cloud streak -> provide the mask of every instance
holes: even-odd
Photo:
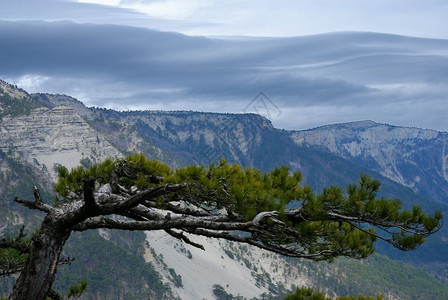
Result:
[[[401,125],[448,130],[448,123],[443,115],[448,115],[447,97],[448,65],[448,40],[423,39],[368,33],[340,33],[291,38],[225,39],[187,36],[176,33],[152,31],[148,29],[114,25],[77,24],[69,22],[35,22],[0,22],[1,47],[0,57],[7,58],[0,62],[0,77],[34,92],[65,93],[76,97],[90,105],[121,109],[173,109],[230,112],[240,113],[250,100],[261,91],[265,92],[283,112],[280,117],[273,119],[275,125],[283,128],[302,129],[329,123],[367,119]]]
[[[200,35],[289,36],[305,35],[336,31],[361,31],[384,32],[404,35],[448,38],[445,21],[448,10],[448,4],[443,0],[431,0],[425,1],[411,0],[393,1],[383,0],[371,1],[341,0],[337,1],[331,0],[279,0],[275,1],[263,0],[231,0],[225,1],[211,0],[207,1],[189,0],[141,0],[109,1],[101,0],[100,4],[109,2],[111,6],[134,10],[156,19],[170,21],[176,20],[184,22],[184,26],[169,27],[169,30],[174,30],[188,34]],[[98,3],[98,0],[84,0],[84,2]]]
[[[128,1],[110,0],[17,0],[4,2],[0,11],[0,20],[34,20],[57,21],[66,20],[79,23],[112,24],[143,27],[166,31],[175,31],[190,35],[267,36],[282,37],[315,34],[338,31],[358,31],[381,32],[403,35],[439,38],[448,38],[446,27],[446,16],[448,12],[448,3],[444,0],[433,0],[423,1],[413,0],[391,1],[387,0],[367,1],[345,0],[336,1],[332,0],[280,0],[276,1],[262,0],[231,0],[225,1],[211,0],[207,1],[191,0],[132,0]]]

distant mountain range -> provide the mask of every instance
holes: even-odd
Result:
[[[46,200],[51,202],[51,186],[56,177],[55,169],[60,165],[71,167],[81,164],[87,167],[108,157],[120,157],[129,153],[142,152],[151,158],[163,161],[174,167],[192,164],[207,164],[222,158],[248,166],[269,170],[281,164],[302,172],[304,184],[308,184],[317,190],[332,184],[342,186],[357,180],[361,173],[368,173],[382,182],[382,195],[400,198],[407,207],[417,203],[429,212],[441,208],[448,216],[448,132],[399,127],[367,121],[330,125],[303,131],[280,130],[274,127],[268,119],[255,114],[238,114],[204,113],[188,111],[134,111],[122,112],[99,108],[89,108],[69,95],[31,94],[0,80],[0,233],[11,233],[20,223],[35,224],[40,220],[11,202],[16,193],[22,196],[32,195],[31,185],[38,183],[46,193]],[[413,265],[425,268],[433,277],[414,267],[377,255],[363,263],[340,260],[331,265],[289,260],[248,247],[220,241],[205,240],[207,251],[198,251],[158,233],[127,235],[101,230],[95,233],[72,235],[66,250],[78,259],[71,266],[62,268],[58,276],[58,287],[63,288],[86,275],[92,289],[85,296],[91,300],[118,294],[125,298],[147,299],[148,297],[194,299],[200,296],[212,298],[217,291],[223,289],[226,293],[251,298],[263,294],[278,297],[295,286],[318,286],[330,295],[380,292],[391,297],[419,299],[430,288],[434,298],[448,296],[448,229],[444,227],[417,251],[402,253],[379,244],[379,252]],[[111,258],[96,257],[97,248],[106,247],[112,258],[129,259],[129,264],[140,277],[136,279],[124,265],[115,270]],[[102,282],[109,282],[120,275],[118,287],[102,286]],[[400,277],[405,269],[409,280],[390,279]],[[11,288],[12,281],[4,280],[2,286]],[[369,278],[390,278],[385,280],[369,281]],[[211,277],[207,270],[221,276]],[[377,273],[386,268],[389,273]]]
[[[418,194],[441,203],[448,204],[448,133],[416,128],[406,128],[377,123],[370,121],[330,125],[309,130],[292,133],[293,138],[297,145],[303,145],[316,146],[349,160],[359,165],[377,172],[394,181],[410,188]]]

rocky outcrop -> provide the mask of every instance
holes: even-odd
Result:
[[[83,118],[90,119],[94,118],[94,114],[91,109],[87,108],[82,102],[68,95],[54,94],[41,93],[37,93],[32,95],[37,102],[48,108],[52,108],[60,106],[64,106],[73,108],[76,112],[78,114]]]
[[[145,134],[155,141],[160,138],[170,142],[174,147],[183,148],[189,155],[194,154],[189,159],[189,163],[210,163],[224,156],[227,160],[240,161],[244,157],[250,157],[253,148],[260,144],[262,132],[273,128],[272,124],[266,119],[260,116],[248,114],[243,115],[233,114],[206,113],[190,112],[135,112],[131,113],[123,114],[122,121],[133,126],[140,134]]]
[[[291,135],[296,144],[301,145],[317,146],[377,172],[403,185],[411,188],[416,192],[423,192],[424,196],[430,197],[441,202],[445,201],[448,194],[448,171],[447,156],[448,133],[422,129],[393,126],[385,124],[380,124],[370,121],[357,122],[325,126],[305,131],[293,132]]]
[[[59,106],[52,109],[44,108],[39,108],[31,111],[30,115],[25,115],[13,117],[9,116],[5,116],[0,124],[0,150],[13,157],[20,158],[43,170],[47,171],[52,180],[56,178],[55,166],[61,165],[71,168],[80,164],[81,160],[86,164],[93,163],[104,160],[107,157],[118,157],[122,154],[117,150],[100,134],[93,129],[70,107]]]
[[[0,81],[0,96],[7,94],[14,98],[22,99],[26,98],[30,97],[29,96],[24,90],[20,89],[16,86],[10,84],[1,80]],[[0,109],[1,107],[1,102],[0,104]]]

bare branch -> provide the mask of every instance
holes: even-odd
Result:
[[[133,219],[137,221],[160,220],[165,219],[165,215],[153,209],[149,209],[143,206],[138,206],[130,209],[123,213],[122,215]]]
[[[263,218],[269,218],[274,217],[279,215],[279,212],[277,211],[273,211],[269,212],[261,212],[256,215],[253,220],[254,225],[258,225]]]
[[[53,300],[63,300],[64,298],[55,291],[52,289],[51,288],[47,294],[47,296]]]
[[[38,186],[33,186],[33,192],[35,199],[35,200],[37,203],[41,203],[43,202],[38,188],[36,187]]]
[[[163,220],[137,221],[114,220],[109,218],[101,217],[93,217],[95,218],[90,218],[80,223],[73,228],[76,231],[84,231],[90,229],[107,228],[111,229],[134,230],[155,230],[191,228],[203,228],[215,230],[245,230],[253,226],[253,222],[221,222],[213,221],[207,217],[202,218],[200,217],[177,217],[170,219],[166,218]]]
[[[336,255],[342,255],[335,250],[325,250],[319,251],[315,253],[309,253],[295,249],[290,249],[287,247],[279,245],[274,245],[260,242],[253,238],[252,236],[246,237],[239,235],[233,234],[229,232],[216,231],[194,228],[186,229],[187,232],[197,235],[213,238],[221,238],[227,240],[236,242],[245,243],[268,251],[287,256],[291,257],[295,257],[304,258],[315,260],[322,260],[327,259]]]
[[[94,195],[95,185],[96,180],[92,177],[88,177],[83,180],[84,185],[83,183],[84,200],[85,206],[88,211],[92,212],[98,209],[97,204],[96,204]]]
[[[187,203],[184,207],[182,202],[178,202],[180,203],[167,203],[164,205],[164,209],[168,210],[175,213],[193,216],[209,216],[211,212],[208,212],[199,207],[194,208],[196,209],[189,208]],[[149,208],[160,208],[160,204],[159,206],[155,201],[145,201],[141,204]]]
[[[48,213],[52,212],[54,209],[53,207],[49,205],[42,202],[34,201],[34,202],[26,200],[20,199],[17,196],[14,200],[14,201],[23,205],[31,209],[34,209],[42,211]]]
[[[115,213],[119,211],[125,210],[130,208],[136,206],[144,201],[146,201],[157,198],[157,197],[175,192],[190,186],[194,185],[190,183],[184,183],[182,184],[167,184],[160,186],[155,187],[138,193],[130,197],[124,201],[117,203],[105,203],[101,206],[101,210],[103,214],[111,213]]]
[[[195,242],[194,242],[187,237],[181,232],[177,232],[173,230],[169,229],[164,230],[170,235],[174,237],[187,243],[188,244],[205,251],[205,250],[204,246]]]

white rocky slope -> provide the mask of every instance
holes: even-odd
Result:
[[[108,157],[120,157],[122,154],[117,150],[100,134],[92,128],[70,107],[59,106],[52,109],[40,108],[31,111],[30,115],[24,115],[15,117],[5,116],[0,123],[0,150],[12,157],[25,161],[42,170],[47,171],[52,180],[56,180],[56,175],[55,166],[60,165],[70,168],[80,165],[81,160],[89,161],[93,163],[103,160]]]
[[[205,299],[214,299],[213,290],[215,285],[220,285],[226,292],[235,296],[239,295],[249,299],[258,298],[264,293],[270,294],[280,287],[292,290],[294,286],[312,286],[311,282],[306,273],[306,267],[299,270],[296,266],[290,265],[280,256],[251,246],[238,244],[228,241],[195,236],[190,238],[204,246],[205,251],[191,246],[160,231],[147,232],[147,250],[145,256],[146,260],[152,262],[163,277],[163,280],[171,285],[176,296],[186,300]],[[182,284],[174,284],[173,272],[169,269],[175,269],[175,276],[180,276]]]

